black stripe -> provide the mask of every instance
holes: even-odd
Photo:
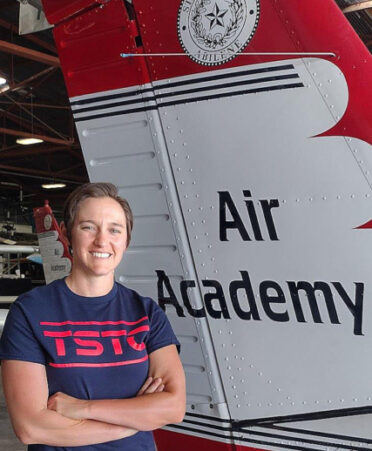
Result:
[[[347,416],[351,416],[363,414],[367,414],[372,413],[372,406],[364,406],[365,407],[339,409],[328,411],[323,411],[300,414],[293,415],[272,417],[255,419],[251,420],[245,420],[239,421],[235,423],[237,427],[245,427],[250,426],[272,424],[292,422],[303,421],[315,420]]]
[[[191,99],[186,99],[169,102],[165,102],[161,104],[154,106],[143,107],[132,109],[107,113],[98,114],[84,117],[75,118],[75,122],[83,121],[102,118],[129,114],[139,112],[143,112],[169,106],[171,106],[207,100],[211,100],[221,98],[232,97],[240,95],[250,94],[254,93],[275,91],[280,90],[287,89],[304,87],[303,83],[292,83],[294,84],[281,85],[257,88],[253,89],[233,92],[223,93],[195,98]]]
[[[186,85],[218,80],[226,78],[229,78],[268,72],[295,69],[291,63],[287,65],[276,66],[264,68],[247,70],[233,73],[230,72],[217,75],[203,77],[195,79],[190,79],[178,82],[158,84],[151,88],[137,89],[139,90],[119,94],[105,95],[92,98],[75,101],[70,102],[71,106],[88,104],[103,101],[127,97],[135,95],[138,95],[156,90],[171,88]]]
[[[170,83],[156,84],[154,85],[154,89],[157,90],[177,87],[180,86],[194,84],[202,83],[224,79],[228,78],[237,77],[248,75],[253,75],[261,73],[277,71],[282,70],[290,70],[295,68],[292,64],[287,64],[289,65],[284,65],[264,68],[247,70],[236,72],[229,72],[216,75],[209,76],[193,79],[189,79],[182,81]]]
[[[214,437],[222,438],[226,440],[231,439],[241,442],[252,443],[262,445],[267,445],[273,447],[284,448],[285,450],[292,449],[290,450],[307,451],[318,451],[320,450],[311,448],[292,445],[264,441],[263,440],[249,439],[232,435],[228,436],[221,434],[214,433],[198,429],[183,426],[179,425],[174,425],[170,425],[170,427],[191,432],[195,432],[201,434],[208,435]]]
[[[152,94],[155,90],[151,87],[152,88],[145,88],[141,89],[139,88],[135,90],[128,92],[118,94],[114,94],[95,97],[93,98],[70,102],[70,105],[73,106],[78,105],[76,106],[94,103],[98,102],[123,98],[137,96],[146,93],[151,92]]]
[[[165,98],[191,94],[192,93],[229,88],[258,83],[268,82],[281,80],[299,78],[299,74],[288,74],[286,75],[274,76],[270,77],[258,78],[229,83],[218,85],[213,85],[175,92],[170,92],[160,95],[156,95],[149,97],[141,98],[120,102],[112,103],[91,107],[77,109],[72,112],[75,114],[84,113],[90,111],[96,111],[115,107],[147,102],[152,100],[155,101]]]
[[[282,430],[288,432],[300,433],[306,435],[311,435],[328,438],[332,438],[342,440],[354,441],[368,444],[372,444],[372,440],[364,438],[352,436],[342,435],[330,433],[326,433],[315,431],[305,430],[307,429],[290,428],[282,426],[268,425],[264,427],[277,430]]]
[[[188,416],[198,418],[215,421],[218,422],[223,422],[231,424],[233,423],[233,420],[229,419],[223,419],[205,415],[190,412],[186,412],[186,416]]]
[[[325,446],[329,447],[330,446],[336,447],[342,449],[350,450],[350,446],[337,443],[304,438],[296,437],[285,435],[274,434],[265,432],[249,430],[248,431],[241,428],[231,427],[218,426],[200,422],[188,420],[184,420],[183,423],[193,424],[194,425],[206,427],[212,429],[219,430],[227,432],[237,432],[242,433],[248,435],[253,435],[276,439],[284,439],[290,441],[300,442],[309,444],[314,445]],[[364,451],[370,450],[370,448],[361,447],[353,446],[353,450]],[[297,432],[291,431],[293,433],[301,433],[301,429]]]

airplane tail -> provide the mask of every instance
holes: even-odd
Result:
[[[63,236],[60,228],[55,218],[48,201],[46,199],[44,206],[39,208],[34,208],[34,216],[44,271],[46,283],[50,283],[54,280],[61,278],[69,274],[71,269],[72,259],[66,239]]]

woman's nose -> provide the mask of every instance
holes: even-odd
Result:
[[[107,240],[106,234],[102,231],[97,231],[96,235],[95,236],[95,240],[94,240],[96,245],[103,246],[106,244]]]

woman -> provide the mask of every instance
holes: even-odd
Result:
[[[16,434],[32,451],[69,450],[114,450],[155,450],[151,431],[164,425],[182,420],[185,407],[185,381],[177,350],[178,342],[163,311],[151,299],[143,297],[114,281],[114,273],[130,241],[133,219],[129,204],[118,196],[116,187],[109,183],[83,184],[67,198],[61,229],[72,250],[73,262],[71,274],[67,278],[33,290],[19,297],[10,310],[2,336],[0,353],[4,391],[12,424]]]

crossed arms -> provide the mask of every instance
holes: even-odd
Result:
[[[81,446],[100,443],[127,437],[139,431],[152,430],[168,424],[182,421],[185,410],[185,381],[182,366],[175,346],[171,345],[155,351],[149,355],[149,378],[136,397],[127,399],[81,400],[62,393],[56,393],[48,399],[48,387],[44,365],[24,361],[6,360],[2,362],[3,389],[7,402],[8,410],[15,433],[24,445],[37,443],[53,446]]]

